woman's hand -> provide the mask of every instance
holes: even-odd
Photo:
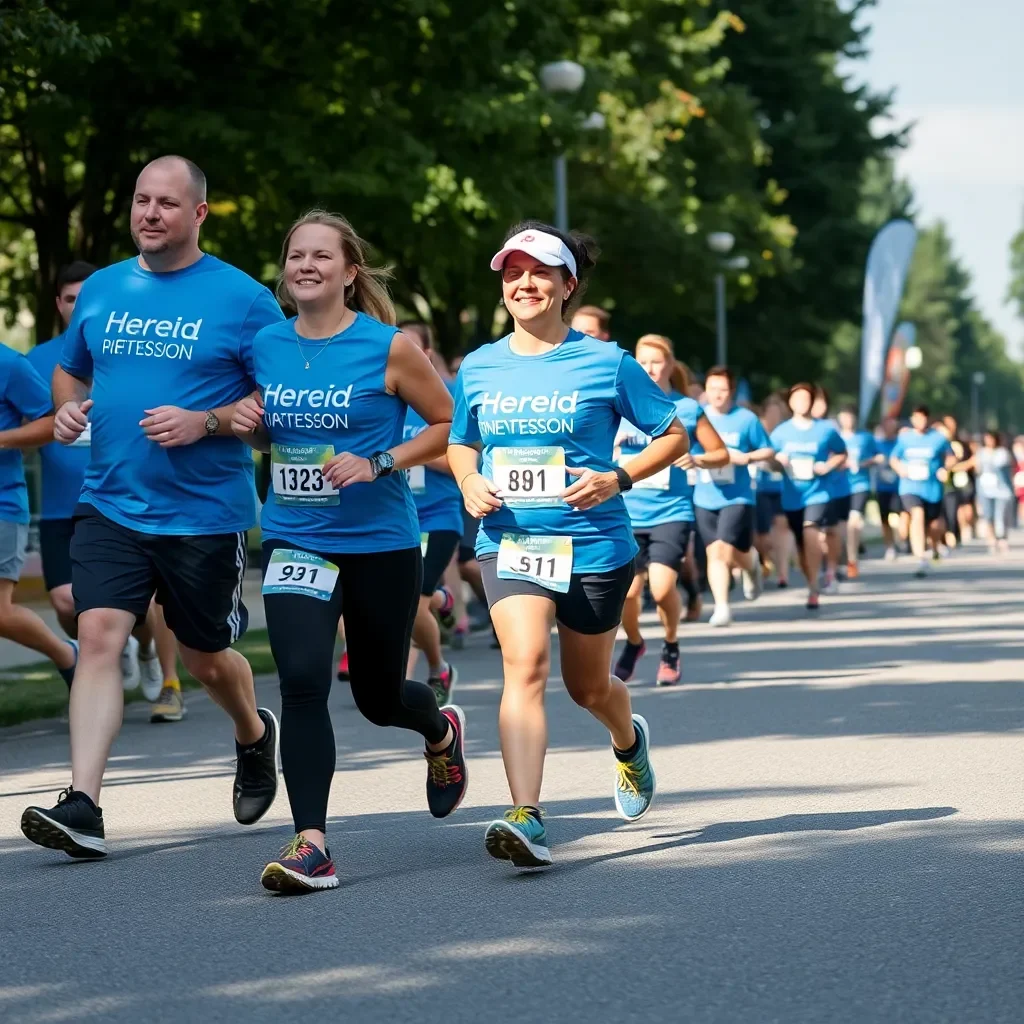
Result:
[[[347,451],[334,456],[323,467],[323,477],[337,488],[343,488],[356,483],[370,483],[375,479],[369,459],[357,456]]]
[[[236,435],[251,434],[263,426],[264,407],[261,399],[257,394],[242,399],[236,403],[231,421],[231,429]]]
[[[672,464],[682,470],[688,471],[698,468],[696,462],[692,453],[687,452]]]
[[[475,518],[480,519],[503,506],[503,502],[497,495],[498,489],[495,483],[478,472],[471,472],[462,482],[460,486],[466,509]]]
[[[615,472],[598,472],[588,469],[567,467],[566,471],[569,475],[578,478],[562,495],[563,500],[576,510],[585,511],[598,505],[620,493],[618,478]]]

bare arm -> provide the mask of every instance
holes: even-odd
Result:
[[[54,370],[51,384],[54,406],[56,410],[68,402],[73,402],[80,404],[87,399],[91,386],[91,378],[79,378],[71,375],[58,364]]]
[[[0,431],[0,449],[23,449],[36,448],[52,442],[54,438],[54,416],[51,414],[32,421],[28,421],[16,428]]]
[[[698,442],[705,451],[692,457],[694,462],[698,467],[705,469],[718,469],[730,463],[730,453],[723,440],[713,425],[707,417],[701,417],[697,422],[695,430]]]
[[[453,412],[452,398],[439,375],[422,349],[404,334],[398,333],[392,340],[385,379],[388,390],[398,395],[422,417],[427,427],[413,438],[394,447],[390,452],[394,459],[396,468],[403,469],[444,459],[447,450]]]

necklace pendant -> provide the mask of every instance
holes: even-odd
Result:
[[[305,366],[304,368],[308,370],[310,368],[310,364],[309,361],[307,361],[305,362]]]

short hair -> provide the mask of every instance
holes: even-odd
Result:
[[[177,162],[184,165],[189,177],[196,200],[200,203],[207,201],[207,182],[205,174],[197,164],[188,158],[174,154],[169,154],[152,159],[143,169],[153,166]]]
[[[805,391],[810,395],[813,400],[816,395],[816,391],[815,386],[807,382],[799,382],[792,385],[788,390],[786,394],[787,404],[794,394],[800,391]]]
[[[856,406],[848,403],[842,406],[839,411],[841,414],[845,413],[857,417],[859,412]]]
[[[717,365],[710,368],[705,375],[705,386],[708,379],[718,376],[727,378],[730,390],[734,390],[736,383],[735,374],[728,366],[722,365]]]
[[[82,282],[96,272],[97,268],[92,264],[82,260],[77,260],[61,267],[58,272],[55,285],[55,294],[59,297],[66,285]]]
[[[930,419],[930,408],[925,404],[919,404],[913,408],[912,415],[921,414]]]
[[[610,323],[611,316],[610,312],[600,307],[593,305],[584,305],[579,308],[574,315],[581,315],[593,317],[597,321],[599,328],[603,331],[608,331]]]

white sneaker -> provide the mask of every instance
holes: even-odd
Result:
[[[751,549],[752,568],[750,572],[743,571],[743,591],[746,601],[754,601],[760,596],[763,590],[763,569],[758,551]]]
[[[839,591],[839,586],[838,581],[834,575],[828,574],[825,578],[820,592],[827,595],[836,595]]]
[[[709,625],[716,627],[726,627],[732,625],[732,617],[729,605],[716,606],[709,620]]]
[[[130,636],[122,652],[121,659],[121,668],[124,691],[130,691],[139,687],[141,679],[141,672],[139,662],[139,642],[134,636]]]
[[[141,687],[145,699],[151,703],[155,702],[160,696],[163,686],[163,674],[155,644],[152,640],[147,651],[139,650],[138,663],[141,675]]]
[[[918,568],[914,574],[916,578],[926,578],[929,574],[929,562],[927,558],[920,559]]]
[[[897,556],[896,549],[891,546],[886,548],[884,557],[885,561],[891,562],[896,560]]]

